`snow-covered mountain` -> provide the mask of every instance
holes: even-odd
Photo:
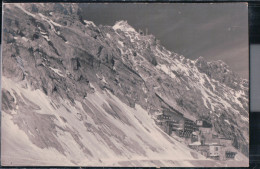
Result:
[[[113,26],[97,26],[91,21],[82,20],[80,9],[77,4],[49,4],[5,4],[4,9],[2,73],[2,139],[1,156],[3,165],[73,165],[96,166],[217,166],[224,165],[208,159],[169,136],[156,125],[153,119],[155,114],[162,111],[162,107],[173,107],[191,119],[195,119],[204,116],[208,117],[212,122],[215,130],[226,137],[233,140],[233,145],[248,157],[249,134],[248,107],[248,81],[241,78],[229,69],[227,65],[221,61],[207,62],[202,58],[191,60],[164,48],[153,35],[143,35],[138,32],[125,21],[119,21]],[[246,159],[241,153],[237,158],[237,162]]]

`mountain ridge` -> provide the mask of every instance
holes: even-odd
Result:
[[[135,119],[146,135],[152,128],[157,134],[158,128],[149,120],[144,127],[140,119],[146,120],[140,114],[137,119],[136,111],[146,112],[151,115],[162,111],[162,106],[171,107],[181,112],[186,116],[194,119],[204,116],[210,117],[217,132],[234,140],[233,145],[248,156],[248,83],[236,75],[220,62],[214,62],[208,63],[201,58],[195,61],[187,59],[179,54],[166,50],[153,35],[141,35],[125,21],[117,21],[114,26],[97,26],[91,21],[82,20],[77,5],[53,5],[47,4],[39,5],[33,4],[17,5],[5,4],[4,27],[5,32],[3,54],[3,76],[11,81],[3,79],[8,82],[4,85],[2,106],[5,116],[10,116],[30,124],[29,127],[16,121],[17,126],[28,134],[34,144],[38,144],[29,133],[39,137],[37,130],[30,126],[38,126],[30,123],[30,116],[23,116],[26,107],[32,108],[31,117],[37,117],[38,106],[41,112],[47,111],[52,122],[53,129],[57,133],[61,132],[70,133],[67,137],[72,139],[83,150],[75,149],[82,151],[90,157],[93,151],[83,143],[85,130],[72,128],[72,124],[77,124],[76,120],[70,121],[68,117],[78,119],[78,127],[97,132],[102,144],[111,149],[113,154],[117,153],[126,155],[129,159],[133,154],[133,150],[149,158],[145,154],[151,150],[142,148],[137,149],[132,146],[121,124],[131,125],[127,118]],[[42,128],[36,129],[50,136],[54,141],[50,143],[44,138],[39,147],[53,147],[62,152],[67,143],[55,134]],[[30,91],[41,91],[45,96],[39,95],[46,100],[45,104],[36,101],[36,97]],[[117,148],[120,144],[108,138],[114,137],[128,148],[123,153]],[[133,136],[139,145],[145,145],[146,140],[137,136]],[[158,152],[163,151],[158,147],[158,143],[151,143],[150,148]],[[110,125],[119,134],[113,135],[108,129]],[[170,138],[163,136],[162,140],[178,144]],[[18,81],[19,86],[14,85],[12,81]],[[70,153],[69,158],[75,161]],[[25,92],[19,96],[19,91]],[[186,152],[186,157],[192,158]],[[72,111],[76,115],[71,117]],[[80,164],[79,160],[73,163]],[[122,113],[126,110],[129,114]],[[169,162],[163,165],[169,166]],[[160,97],[163,101],[155,98]],[[97,116],[92,112],[97,112]],[[149,139],[153,136],[149,134]],[[12,113],[14,111],[19,114]]]

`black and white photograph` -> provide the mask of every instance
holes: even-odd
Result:
[[[1,166],[74,166],[97,167],[249,167],[249,64],[248,31],[248,3],[243,3],[3,3],[2,39],[1,90]]]

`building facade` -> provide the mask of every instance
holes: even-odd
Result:
[[[214,159],[219,160],[223,154],[222,151],[222,145],[218,144],[209,144],[209,152],[208,157]]]

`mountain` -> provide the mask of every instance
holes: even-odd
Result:
[[[164,48],[153,35],[144,35],[138,32],[125,21],[117,21],[114,26],[95,25],[92,21],[82,20],[81,11],[77,4],[56,4],[52,3],[40,4],[4,4],[3,30],[2,85],[2,136],[1,159],[2,165],[49,165],[120,166],[218,166],[225,164],[208,159],[166,134],[154,121],[155,115],[159,113],[165,108],[173,108],[179,111],[189,118],[195,120],[202,117],[207,117],[213,124],[215,131],[224,136],[233,140],[233,146],[243,153],[237,156],[235,165],[247,158],[243,155],[248,156],[249,135],[248,106],[248,81],[241,78],[235,73],[222,61],[207,62],[202,58],[191,60]]]

